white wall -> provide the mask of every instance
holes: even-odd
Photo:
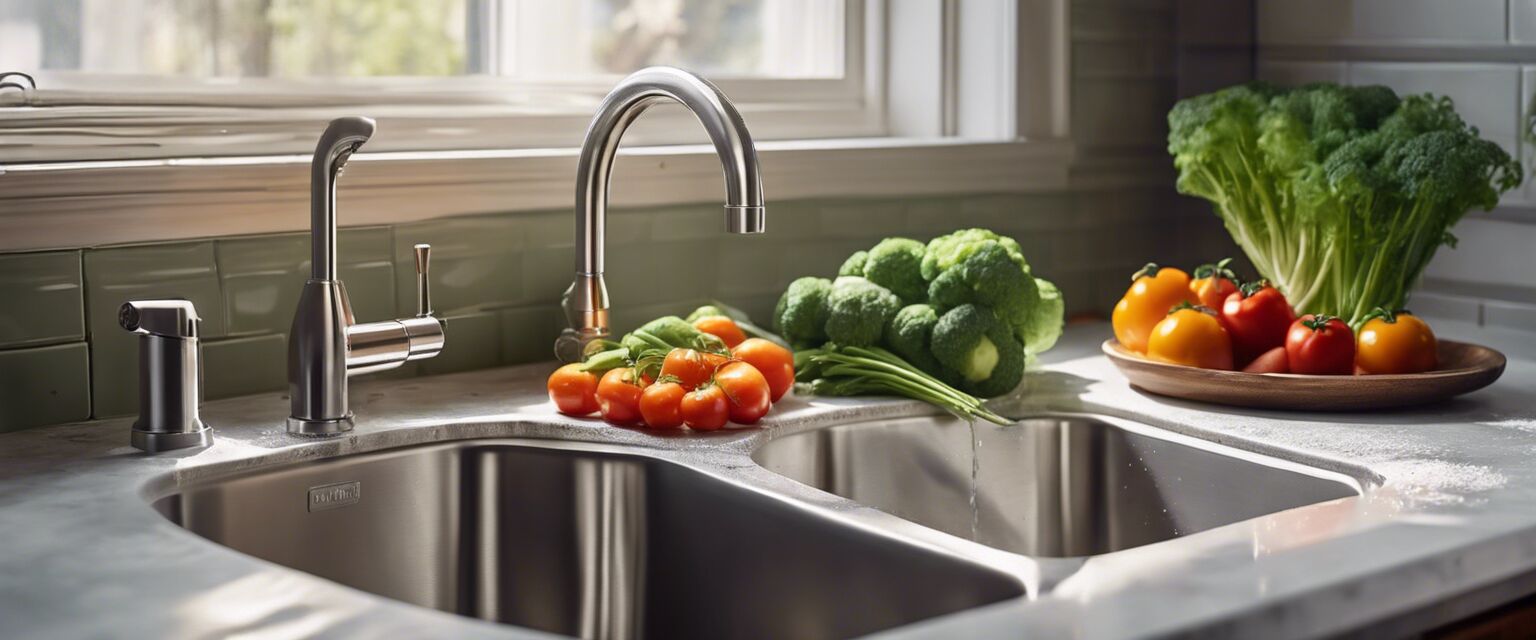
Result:
[[[1536,0],[1256,0],[1257,78],[1284,84],[1327,81],[1355,84],[1383,84],[1402,92],[1431,92],[1450,96],[1465,119],[1524,162],[1528,173],[1536,164],[1536,149],[1521,139],[1527,111],[1536,90]],[[1443,248],[1427,270],[1424,285],[1410,302],[1419,312],[1536,331],[1536,181],[1528,180],[1524,186],[1506,195],[1500,207],[1491,213],[1473,212],[1452,231],[1462,239],[1458,249]]]

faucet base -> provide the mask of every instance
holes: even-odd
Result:
[[[212,430],[200,420],[196,420],[197,429],[193,431],[177,432],[152,431],[146,430],[136,423],[130,431],[130,445],[148,453],[154,453],[189,448],[205,448],[211,445],[213,441]]]
[[[287,433],[294,435],[323,437],[337,435],[351,431],[354,426],[353,414],[349,414],[341,418],[316,420],[291,417],[287,418]]]

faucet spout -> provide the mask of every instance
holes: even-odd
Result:
[[[707,132],[723,166],[726,195],[724,213],[726,231],[737,234],[760,234],[766,230],[766,215],[758,160],[752,138],[738,111],[721,90],[697,74],[670,67],[650,67],[633,73],[618,84],[601,103],[588,129],[578,162],[575,281],[566,293],[563,304],[570,326],[556,343],[556,355],[567,363],[580,360],[587,343],[608,336],[608,296],[603,280],[608,192],[614,162],[623,132],[648,106],[667,101],[679,102],[696,116]]]
[[[358,116],[336,118],[328,126],[317,143],[311,166],[311,190],[312,280],[330,281],[336,279],[336,183],[349,157],[371,138],[376,129],[376,122],[370,118]]]

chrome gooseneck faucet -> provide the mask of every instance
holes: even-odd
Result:
[[[623,131],[650,105],[669,100],[681,103],[695,114],[708,134],[723,165],[726,191],[725,223],[728,233],[757,234],[765,231],[765,210],[756,151],[748,130],[734,106],[717,87],[695,74],[672,67],[650,67],[633,73],[618,84],[602,102],[590,124],[578,162],[575,280],[565,294],[563,305],[570,326],[562,332],[555,345],[556,356],[566,362],[580,361],[587,344],[607,336],[609,300],[604,282],[604,245],[607,201],[613,164]]]
[[[302,290],[289,337],[289,382],[292,410],[286,426],[290,433],[302,435],[334,435],[353,429],[353,416],[348,403],[348,376],[396,368],[408,361],[435,357],[444,346],[443,324],[431,314],[428,280],[430,245],[414,245],[418,283],[418,311],[415,317],[356,325],[344,284],[337,278],[335,186],[347,160],[372,136],[377,126],[371,118],[346,116],[332,121],[319,139],[311,166],[311,216],[312,274]]]

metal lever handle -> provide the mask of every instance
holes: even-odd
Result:
[[[429,317],[433,311],[431,304],[429,278],[430,256],[431,244],[414,244],[415,263],[416,267],[418,296],[417,317]]]

